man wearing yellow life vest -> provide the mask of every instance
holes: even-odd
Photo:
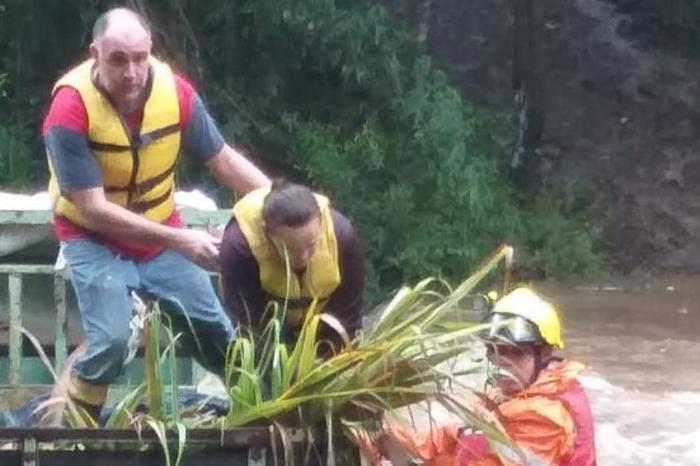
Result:
[[[286,307],[284,322],[285,339],[289,344],[295,341],[306,311],[315,297],[324,312],[335,317],[351,340],[362,323],[362,302],[364,283],[364,258],[360,241],[348,219],[330,207],[328,199],[301,185],[275,180],[270,188],[264,187],[247,194],[234,206],[233,216],[224,233],[221,250],[221,275],[225,308],[242,327],[258,333],[265,323],[265,311],[269,302],[275,301]],[[331,344],[322,348],[322,353],[339,349],[342,341],[337,326],[325,325],[320,330],[320,339]]]
[[[94,26],[89,59],[66,73],[54,86],[51,103],[42,130],[51,172],[50,188],[54,201],[54,228],[70,271],[89,348],[74,366],[69,392],[72,398],[96,418],[106,397],[107,386],[120,374],[127,349],[132,306],[129,290],[139,289],[170,303],[170,316],[175,327],[188,329],[191,322],[204,347],[199,356],[200,362],[213,371],[222,371],[222,355],[233,334],[232,324],[220,304],[205,269],[218,269],[218,240],[204,232],[186,229],[174,202],[176,161],[181,150],[194,161],[204,164],[227,187],[242,194],[269,183],[267,177],[242,155],[227,144],[191,84],[151,55],[152,44],[150,28],[144,18],[129,9],[117,8],[100,15]]]
[[[564,347],[559,317],[553,306],[528,288],[517,288],[497,302],[487,321],[488,327],[484,334],[490,366],[490,379],[495,389],[489,394],[498,405],[498,415],[510,438],[522,451],[518,453],[502,446],[492,446],[482,433],[469,433],[460,426],[450,425],[419,433],[393,425],[388,427],[378,446],[366,442],[363,446],[368,456],[374,456],[375,464],[380,464],[382,456],[388,457],[394,466],[407,466],[412,463],[411,456],[426,466],[596,466],[596,454],[594,436],[594,423],[588,398],[577,378],[585,368],[582,364],[553,356],[554,349]]]

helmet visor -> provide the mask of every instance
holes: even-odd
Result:
[[[485,323],[489,326],[482,332],[482,338],[495,343],[504,343],[521,344],[525,343],[538,344],[543,344],[545,343],[536,325],[524,317],[510,314],[496,313],[492,313],[487,319]]]

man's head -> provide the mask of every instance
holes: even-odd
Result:
[[[90,47],[90,54],[95,61],[98,82],[107,92],[119,111],[129,113],[138,109],[142,102],[148,77],[149,65],[149,59],[152,47],[151,32],[146,20],[136,12],[125,8],[114,8],[103,14],[96,20],[93,30],[93,41]]]
[[[264,230],[282,258],[287,253],[292,270],[299,271],[304,270],[314,253],[318,244],[320,232],[321,220],[320,207],[312,191],[306,187],[281,180],[274,180],[270,192],[265,198],[263,205],[263,214]]]
[[[491,379],[506,395],[511,396],[530,385],[537,377],[540,371],[545,367],[555,348],[563,348],[559,316],[552,305],[527,288],[519,288],[497,301],[488,319],[489,326],[484,336],[486,342],[488,358],[495,368],[491,375]]]

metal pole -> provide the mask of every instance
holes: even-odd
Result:
[[[18,273],[10,273],[8,278],[9,294],[10,329],[9,349],[10,365],[10,374],[9,381],[10,385],[15,386],[19,385],[21,381],[22,338],[21,293],[22,295],[22,275]]]
[[[58,272],[54,276],[54,300],[56,308],[56,333],[54,349],[55,361],[54,366],[57,373],[62,371],[66,359],[67,347],[66,337],[67,331],[66,298],[66,288],[65,279]]]

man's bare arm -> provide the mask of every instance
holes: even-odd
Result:
[[[270,179],[242,154],[232,147],[225,143],[220,151],[205,163],[207,167],[220,182],[232,191],[241,195],[270,183]]]
[[[69,197],[87,220],[89,228],[102,234],[122,241],[161,246],[174,249],[206,269],[218,269],[218,252],[219,240],[205,232],[171,227],[151,221],[107,200],[102,187],[69,192]]]

